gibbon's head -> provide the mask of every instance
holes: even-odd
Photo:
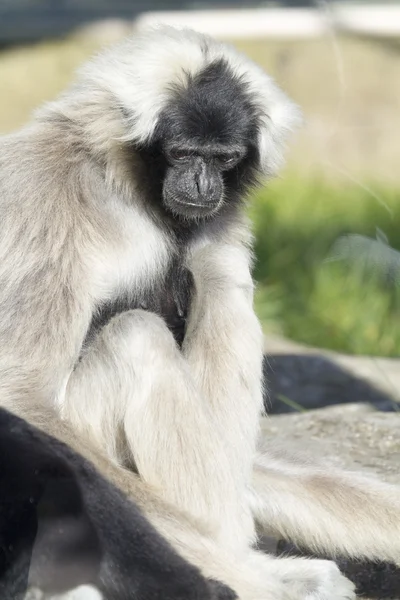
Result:
[[[215,215],[225,203],[236,203],[259,175],[270,176],[275,173],[282,161],[282,152],[286,135],[299,121],[299,111],[260,68],[229,46],[194,31],[163,27],[127,40],[97,57],[82,70],[79,89],[81,98],[86,98],[86,110],[81,109],[81,115],[93,115],[93,122],[89,123],[90,133],[97,148],[108,150],[112,144],[125,144],[141,154],[148,170],[149,179],[159,183],[158,194],[165,209],[176,216],[191,220]]]

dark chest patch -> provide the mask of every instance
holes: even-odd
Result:
[[[104,303],[98,306],[94,314],[83,344],[83,350],[87,349],[93,342],[96,336],[110,321],[114,316],[133,309],[141,309],[156,313],[163,318],[178,344],[181,345],[185,336],[187,317],[194,286],[192,274],[183,264],[181,260],[176,259],[172,264],[165,278],[150,289],[132,298],[131,294],[127,293],[112,301]]]

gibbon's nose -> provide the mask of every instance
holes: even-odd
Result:
[[[195,179],[196,186],[198,195],[206,200],[214,195],[214,184],[211,176],[208,174],[206,169],[202,169],[199,173],[196,174]]]

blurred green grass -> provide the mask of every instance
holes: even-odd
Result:
[[[257,262],[255,272],[258,283],[256,307],[265,329],[311,345],[357,354],[395,356],[400,355],[400,298],[399,289],[341,264],[324,262],[334,241],[342,234],[357,233],[374,238],[377,226],[387,235],[390,245],[400,251],[400,191],[388,186],[398,180],[400,122],[397,117],[400,80],[397,76],[400,63],[400,53],[389,53],[383,48],[344,38],[339,40],[345,83],[339,81],[337,58],[330,39],[298,42],[256,41],[240,41],[239,47],[266,68],[301,106],[305,113],[307,125],[290,151],[291,170],[255,195],[250,212],[255,225]],[[57,95],[71,80],[75,69],[107,40],[100,36],[76,35],[64,40],[50,41],[27,47],[13,48],[0,53],[0,132],[11,131],[26,122],[35,107]],[[343,185],[338,174],[345,171],[351,180],[359,180],[361,185]],[[387,184],[373,184],[371,193],[364,184],[372,175]]]
[[[400,355],[400,282],[389,282],[377,273],[343,261],[327,262],[327,258],[334,242],[342,235],[355,233],[375,238],[377,227],[385,233],[391,247],[400,250],[400,193],[381,185],[374,186],[369,192],[361,187],[328,183],[322,179],[314,178],[307,180],[294,174],[274,182],[255,195],[250,212],[255,226],[256,250],[255,276],[258,283],[255,306],[266,330],[311,345],[353,354],[395,356]]]

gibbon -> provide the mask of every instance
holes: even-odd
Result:
[[[0,240],[0,403],[7,409],[35,398],[55,407],[61,416],[106,451],[111,460],[135,468],[148,483],[161,489],[166,500],[215,526],[220,544],[245,550],[255,535],[253,518],[244,493],[249,484],[262,405],[262,332],[252,307],[251,234],[244,210],[246,193],[259,177],[273,174],[281,163],[284,138],[299,118],[297,109],[262,70],[230,47],[195,32],[163,28],[127,40],[107,50],[83,67],[75,83],[59,98],[40,109],[31,123],[20,131],[0,138],[0,214],[4,232]],[[180,350],[173,336],[175,324],[184,322],[185,336]],[[172,383],[166,397],[159,393],[166,379]],[[214,484],[204,485],[210,471],[214,471]],[[193,288],[188,316],[188,286]]]

